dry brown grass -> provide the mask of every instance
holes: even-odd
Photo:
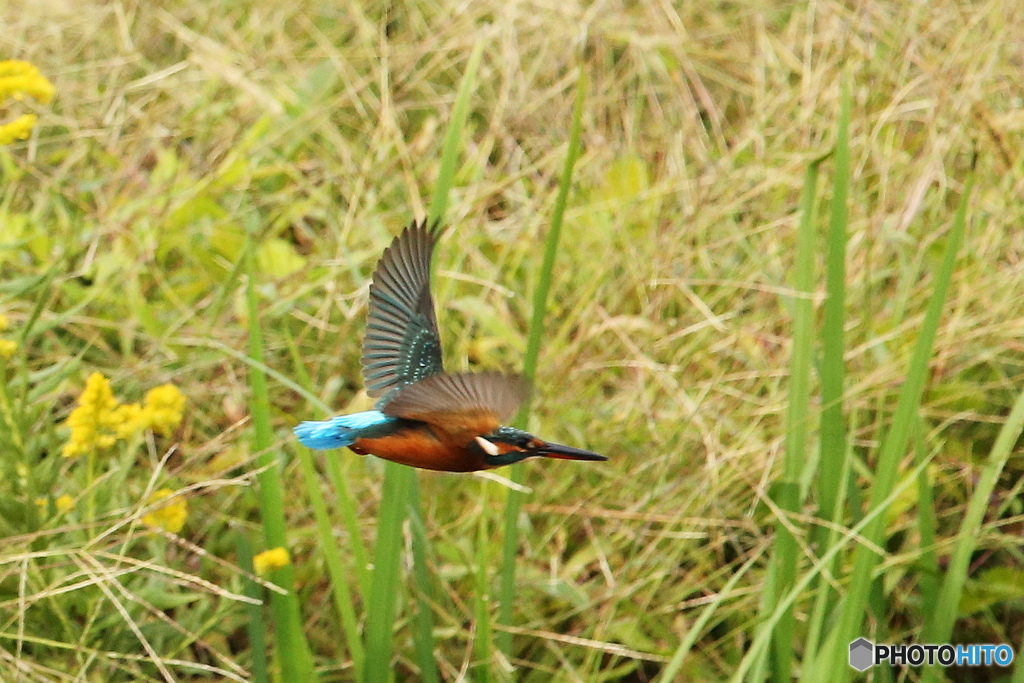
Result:
[[[941,449],[938,486],[947,525],[955,522],[974,462],[1021,385],[1022,195],[1024,8],[1009,0],[982,2],[645,3],[475,2],[374,4],[262,3],[90,4],[16,1],[0,12],[0,55],[32,60],[59,90],[30,144],[0,152],[0,309],[24,323],[36,299],[18,280],[60,264],[42,320],[53,326],[28,353],[37,371],[78,358],[38,399],[56,407],[40,418],[51,426],[89,368],[102,369],[127,391],[173,378],[191,400],[183,454],[170,463],[177,484],[216,477],[207,460],[219,452],[248,461],[246,429],[229,430],[245,412],[246,366],[221,348],[245,349],[230,261],[248,224],[282,240],[304,259],[301,270],[263,285],[270,366],[287,377],[308,373],[312,390],[341,411],[359,388],[357,361],[368,272],[387,240],[412,215],[424,215],[450,107],[467,54],[479,39],[485,46],[466,147],[439,256],[436,296],[450,365],[516,368],[522,355],[535,271],[565,147],[578,68],[590,78],[582,154],[559,255],[548,338],[541,355],[534,429],[545,436],[609,454],[607,465],[528,464],[514,680],[649,680],[686,632],[702,605],[720,597],[719,616],[688,660],[686,679],[720,680],[731,673],[753,628],[762,576],[756,571],[731,595],[717,595],[737,564],[769,543],[774,521],[760,505],[782,446],[790,343],[788,290],[798,195],[806,165],[832,144],[843,72],[854,81],[849,258],[848,405],[862,453],[869,453],[901,379],[928,293],[929,273],[974,149],[980,158],[970,231],[936,347],[926,441]],[[421,480],[441,596],[437,656],[444,679],[456,680],[471,658],[473,546],[480,514],[500,519],[501,488],[464,477],[425,475]],[[145,653],[131,636],[97,646],[98,656],[64,658],[61,648],[32,650],[13,619],[0,640],[6,663],[41,681],[62,671],[106,678],[158,674],[104,652]],[[293,524],[308,635],[321,662],[342,681],[346,671],[304,500],[295,497]],[[215,487],[195,496],[185,537],[215,555],[234,558],[228,524],[253,510],[244,488]],[[236,639],[245,620],[241,606],[226,600],[217,621],[190,626],[230,659],[249,661]],[[340,453],[369,538],[380,484],[376,464]],[[1020,642],[1020,615],[1007,608],[983,624],[966,617],[963,627],[989,641]],[[893,639],[914,626],[913,585],[897,582],[890,597]],[[0,586],[15,591],[26,570],[24,543],[0,553]],[[277,384],[279,434],[312,411],[295,393]],[[176,568],[218,582],[230,576],[183,552]],[[985,548],[1013,567],[1012,538],[992,536]],[[897,544],[893,572],[914,561],[915,548]],[[195,651],[175,649],[164,656],[190,660]],[[28,231],[10,238],[21,215]],[[30,582],[22,592],[53,590]]]

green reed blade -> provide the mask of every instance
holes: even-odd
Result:
[[[363,645],[352,599],[352,592],[347,575],[341,548],[336,541],[326,503],[320,488],[320,479],[317,474],[313,459],[313,453],[307,448],[301,447],[296,449],[298,453],[298,461],[306,484],[306,488],[316,521],[320,550],[323,555],[329,574],[333,598],[345,635],[345,644],[352,658],[356,678],[361,678],[363,669],[364,657]],[[328,458],[336,458],[335,454],[328,454]]]
[[[273,447],[273,434],[271,425],[269,392],[265,373],[261,369],[264,364],[263,338],[259,322],[259,303],[256,291],[256,272],[253,242],[254,237],[249,237],[242,258],[246,258],[249,344],[250,368],[249,379],[252,396],[250,409],[254,431],[253,448],[259,455],[257,463],[261,470],[258,479],[266,548],[288,547],[284,509],[283,487],[279,475],[277,451]],[[271,598],[280,667],[285,680],[316,681],[312,655],[303,633],[299,602],[295,592],[292,566],[288,565],[273,572],[270,578],[277,584],[288,591],[287,595],[272,593]]]
[[[801,216],[797,232],[797,248],[794,265],[793,342],[790,364],[789,405],[787,414],[786,441],[782,479],[773,485],[773,493],[780,517],[776,525],[775,553],[773,557],[771,575],[773,579],[762,604],[762,618],[775,612],[779,598],[789,590],[797,570],[797,541],[790,526],[796,523],[792,517],[800,508],[800,479],[807,462],[807,445],[810,416],[810,381],[814,336],[814,313],[813,304],[815,240],[814,221],[819,159],[808,165],[800,206]],[[794,616],[791,609],[785,611],[774,627],[772,680],[790,681],[793,652]]]
[[[400,593],[401,581],[399,566],[403,537],[403,526],[407,506],[418,505],[418,487],[417,472],[412,468],[386,461],[374,559],[374,567],[367,610],[366,629],[366,666],[364,679],[369,683],[382,683],[388,680],[391,672],[392,642],[397,597]],[[484,45],[478,41],[469,59],[459,89],[443,149],[438,179],[431,203],[429,219],[433,221],[443,217],[448,195],[454,179],[457,157],[469,109],[469,100]],[[433,653],[432,619],[429,605],[424,596],[418,596],[420,616],[416,623],[417,653]],[[436,666],[432,659],[419,662],[422,671],[433,670]],[[426,539],[414,534],[413,542],[423,544]],[[427,553],[416,551],[413,559],[425,557]],[[415,516],[422,517],[417,506]]]
[[[850,77],[843,79],[843,90],[834,151],[834,174],[829,224],[826,239],[826,298],[824,302],[821,336],[822,351],[820,371],[821,394],[820,439],[815,478],[819,519],[838,524],[842,523],[845,502],[842,492],[848,469],[849,446],[847,442],[843,398],[845,378],[846,258],[850,176],[849,129],[851,110]],[[821,581],[817,587],[812,617],[808,622],[805,652],[812,653],[816,651],[834,600],[834,592],[827,581]],[[820,554],[835,541],[835,532],[823,523],[815,529],[812,537]],[[835,567],[828,567],[825,575],[831,575]]]
[[[904,455],[916,420],[928,374],[928,366],[966,224],[966,212],[974,180],[973,170],[964,187],[957,212],[948,236],[943,259],[934,276],[934,286],[904,383],[901,388],[891,427],[885,436],[880,450],[868,507],[869,513],[877,510],[889,497],[897,480],[900,462]],[[848,643],[857,637],[863,625],[871,584],[874,580],[879,557],[873,548],[882,545],[885,528],[885,516],[881,514],[872,517],[864,532],[865,543],[857,546],[854,555],[854,565],[847,594],[841,606],[840,621],[825,645],[828,656],[819,663],[828,668],[842,681],[848,680],[852,670],[847,665]]]
[[[546,239],[545,250],[533,303],[533,311],[524,363],[523,376],[532,384],[535,376],[544,324],[548,294],[550,290],[555,259],[557,255],[561,229],[571,187],[574,168],[581,149],[582,112],[586,100],[587,84],[585,72],[581,70],[578,81],[567,153],[560,180],[549,232]],[[506,501],[503,548],[499,593],[499,624],[511,625],[515,594],[515,566],[518,547],[518,520],[521,510],[524,494],[517,490],[510,490]],[[511,654],[512,633],[500,630],[496,638],[496,645],[507,657]],[[519,428],[525,428],[530,408],[530,398],[524,401],[515,423]],[[512,465],[510,476],[513,482],[521,484],[523,479],[522,464]]]

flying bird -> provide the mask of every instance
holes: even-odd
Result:
[[[529,390],[522,376],[496,373],[446,373],[443,368],[438,328],[430,288],[430,262],[441,231],[437,222],[428,228],[426,220],[410,224],[386,249],[376,267],[370,287],[367,329],[362,348],[362,369],[368,395],[378,399],[374,410],[338,416],[324,421],[305,421],[293,428],[300,442],[313,449],[349,448],[360,455],[371,454],[400,464],[431,470],[454,472],[478,471],[507,465],[535,456],[572,460],[603,461],[608,458],[592,452],[545,441],[527,432],[501,424],[515,413]]]

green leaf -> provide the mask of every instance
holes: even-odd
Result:
[[[258,249],[256,256],[258,268],[260,272],[273,278],[284,278],[306,267],[306,259],[295,252],[291,244],[281,239],[271,238],[263,243]]]
[[[961,616],[966,616],[989,608],[1001,603],[1024,599],[1024,570],[1011,567],[994,567],[981,572],[977,579],[967,583],[959,604],[959,612]]]
[[[138,591],[139,597],[160,610],[165,610],[180,607],[204,600],[207,596],[193,592],[181,592],[169,590],[159,586],[150,586]]]
[[[616,160],[609,166],[598,192],[599,198],[616,204],[633,200],[650,187],[648,170],[644,161],[635,155],[627,155]]]

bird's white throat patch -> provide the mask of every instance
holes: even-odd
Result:
[[[476,436],[475,439],[479,446],[488,454],[492,456],[496,456],[500,454],[499,448],[492,442],[481,436]]]

